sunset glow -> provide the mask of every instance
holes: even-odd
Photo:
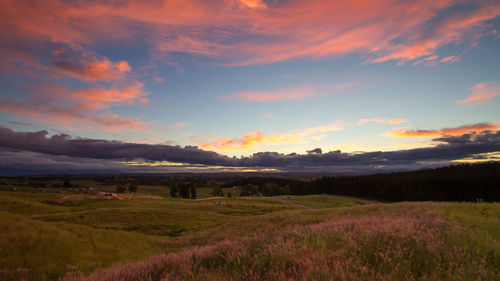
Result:
[[[320,165],[328,170],[357,153],[409,151],[418,154],[418,149],[453,147],[461,154],[443,156],[439,162],[472,161],[484,153],[497,153],[500,141],[500,2],[491,0],[469,1],[399,1],[389,0],[367,1],[175,0],[153,1],[25,1],[1,0],[0,8],[0,64],[1,68],[0,117],[2,157],[29,159],[35,157],[69,157],[67,161],[78,162],[79,157],[104,160],[127,169],[133,168],[137,160],[141,167],[188,169],[198,169],[196,165],[208,165],[216,170],[275,171],[286,166],[300,167],[304,157],[309,157],[304,166]],[[136,154],[133,149],[104,157],[101,152],[78,151],[80,146],[49,150],[40,143],[53,141],[52,146],[60,144],[57,140],[105,143],[111,151],[120,143],[137,145],[141,152],[158,149],[156,158]],[[22,147],[13,141],[31,135],[38,137]],[[482,145],[466,153],[459,145]],[[310,160],[320,154],[330,160]],[[419,157],[413,157],[410,163],[424,163]],[[174,158],[168,153],[182,148]],[[360,160],[363,167],[375,167]],[[161,161],[183,164],[178,167]],[[185,150],[196,155],[184,156]]]

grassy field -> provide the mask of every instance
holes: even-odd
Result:
[[[400,203],[387,204],[355,198],[322,195],[263,197],[212,198],[210,188],[198,189],[199,200],[170,198],[165,187],[139,186],[139,194],[128,194],[120,199],[101,199],[92,192],[52,188],[34,188],[19,186],[1,186],[0,192],[0,280],[52,280],[66,276],[66,280],[164,280],[275,280],[425,280],[500,280],[500,205],[493,203]],[[112,191],[114,187],[108,186],[100,189]],[[87,275],[97,270],[96,275]]]
[[[304,195],[302,196],[290,195],[288,196],[279,196],[284,200],[310,208],[330,208],[347,207],[361,205],[378,203],[374,201],[347,197],[330,195]]]

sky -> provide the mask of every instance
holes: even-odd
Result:
[[[361,1],[238,0],[68,1],[57,0],[35,1],[0,0],[0,173],[187,172],[239,171],[359,173],[415,169],[453,164],[500,160],[500,1],[439,0],[405,1],[385,0]]]

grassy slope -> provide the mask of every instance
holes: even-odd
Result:
[[[223,206],[216,206],[215,201],[220,199],[207,200],[169,199],[106,200],[101,200],[97,202],[92,202],[82,206],[72,208],[64,212],[32,215],[32,217],[40,220],[51,221],[62,221],[87,225],[98,228],[132,231],[141,233],[168,236],[177,236],[189,232],[204,229],[239,219],[244,216],[257,215],[286,209],[291,207],[272,201],[235,199],[230,200]]]
[[[204,239],[214,241],[208,246],[195,248],[176,254],[163,255],[135,264],[129,264],[109,269],[84,278],[68,278],[68,280],[272,280],[500,280],[499,249],[500,233],[499,225],[500,213],[497,204],[431,203],[398,203],[333,209],[288,211],[247,218],[243,223],[231,223],[203,233]],[[236,236],[246,233],[241,239]]]
[[[496,203],[487,204],[483,203],[442,203],[435,207],[450,220],[457,222],[467,230],[467,234],[458,242],[460,246],[469,250],[482,252],[486,258],[491,258],[500,269],[500,204]],[[500,276],[496,276],[499,278],[500,281]]]
[[[279,196],[284,200],[298,204],[303,205],[310,208],[330,208],[347,207],[361,205],[378,203],[375,201],[368,200],[346,197],[342,196],[326,195],[305,195],[301,196],[292,195],[288,196]]]
[[[30,280],[53,280],[67,272],[88,272],[100,268],[109,266],[119,261],[133,260],[149,256],[162,250],[162,240],[156,237],[129,232],[96,229],[81,225],[56,222],[46,222],[30,219],[23,216],[0,212],[0,228],[2,232],[0,236],[0,280],[15,280],[23,278]]]
[[[373,276],[387,277],[386,269],[374,267],[375,256],[388,251],[388,243],[406,243],[416,251],[411,259],[395,256],[398,262],[409,266],[398,270],[399,277],[424,272],[424,280],[457,279],[461,269],[472,281],[482,274],[484,278],[500,278],[495,268],[500,268],[500,210],[498,204],[442,203],[412,203],[363,205],[377,202],[345,197],[316,195],[306,196],[284,196],[280,199],[303,205],[309,208],[297,207],[272,198],[248,198],[187,200],[181,199],[87,200],[71,200],[70,205],[53,203],[69,194],[0,191],[0,229],[8,230],[0,233],[0,280],[12,276],[14,281],[26,275],[29,280],[49,280],[69,272],[85,273],[129,260],[143,259],[156,253],[170,253],[168,264],[174,265],[179,262],[179,257],[194,256],[204,253],[204,262],[189,260],[189,267],[177,265],[183,269],[170,279],[193,280],[221,280],[236,270],[241,272],[235,280],[247,280],[251,276],[257,280],[278,280],[282,277],[269,276],[269,272],[280,272],[272,264],[288,265],[297,270],[306,265],[297,262],[297,258],[328,260],[324,267],[308,273],[314,281],[333,274],[326,269],[335,266],[336,255],[346,261],[350,257],[359,257],[363,251],[365,264],[352,264],[348,274],[354,274],[354,265],[367,268]],[[425,264],[417,269],[409,264],[432,258],[422,245],[435,240],[442,242],[438,252],[443,258],[437,262],[442,267],[434,268]],[[162,255],[142,263],[142,272],[163,274],[170,269]],[[344,221],[343,232],[351,234],[337,237],[337,232],[329,232],[328,227],[314,234],[309,231],[320,225],[331,225],[340,220]],[[117,272],[140,268],[140,263],[108,270],[98,276],[112,276],[111,280],[127,280],[116,277]],[[471,267],[457,266],[459,261],[450,257],[448,250],[456,248],[466,255],[460,258]],[[244,264],[225,261],[218,263],[221,251],[226,251]],[[414,240],[427,228],[436,230],[428,240]],[[254,258],[231,252],[233,248],[253,250]],[[413,231],[409,231],[390,221],[404,222],[409,217]],[[163,195],[164,191],[150,187],[141,189],[145,194]],[[394,240],[390,232],[406,232],[406,240]],[[363,244],[357,248],[350,244],[350,237],[357,236]],[[210,197],[209,190],[202,189],[202,197]],[[361,226],[375,222],[368,231]],[[275,250],[260,247],[264,245],[275,245]],[[225,206],[216,206],[215,201],[225,201]],[[384,225],[392,227],[389,232],[383,233]],[[451,226],[454,230],[450,232],[440,226]],[[146,280],[140,276],[132,276],[132,280]],[[430,271],[441,272],[439,276],[431,276]],[[158,272],[150,267],[159,262]],[[449,276],[443,268],[453,269]],[[292,238],[294,230],[300,239]],[[343,276],[358,278],[360,274]],[[192,248],[213,245],[202,249]],[[197,271],[208,270],[200,275]],[[262,257],[257,253],[268,253]],[[436,218],[427,221],[426,217]],[[416,231],[418,225],[424,226]]]
[[[13,187],[4,187],[0,191],[0,268],[0,280],[9,279],[16,280],[25,277],[31,280],[51,280],[68,272],[86,273],[124,261],[145,258],[154,254],[181,250],[195,243],[209,243],[218,239],[214,236],[208,240],[204,238],[208,231],[213,231],[227,224],[237,224],[251,217],[260,217],[265,214],[286,212],[296,207],[268,198],[222,198],[191,200],[177,198],[120,200],[101,200],[81,198],[86,195],[69,192],[60,193],[57,189],[40,189],[18,186],[17,191],[13,192]],[[144,194],[163,195],[164,189],[149,187],[142,189]],[[210,196],[211,189],[202,189],[202,197]],[[225,201],[225,206],[216,206],[215,201]],[[47,190],[46,194],[39,191]]]

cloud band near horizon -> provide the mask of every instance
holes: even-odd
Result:
[[[313,149],[314,153],[300,154],[283,154],[275,152],[261,152],[245,157],[230,157],[211,151],[207,151],[191,146],[182,147],[178,146],[141,144],[95,139],[72,138],[65,134],[49,136],[47,131],[29,132],[17,132],[7,128],[0,128],[0,148],[17,151],[26,151],[40,153],[47,155],[92,159],[127,161],[142,160],[146,167],[148,162],[163,161],[196,165],[214,165],[224,167],[262,167],[277,168],[283,171],[290,170],[303,170],[328,171],[333,172],[337,169],[349,167],[353,169],[381,167],[404,167],[410,169],[426,163],[450,163],[455,160],[474,157],[481,154],[496,152],[500,151],[500,131],[485,131],[477,133],[442,137],[433,140],[441,144],[434,147],[382,152],[344,153],[338,150],[322,153],[321,149]]]

